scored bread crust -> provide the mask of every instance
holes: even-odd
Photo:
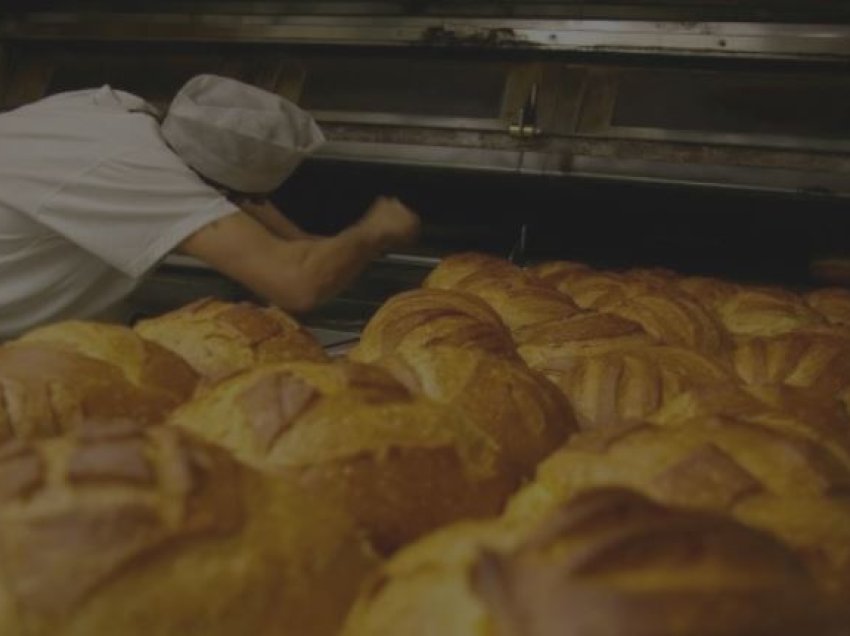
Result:
[[[16,442],[0,447],[0,555],[0,633],[24,636],[80,636],[113,632],[125,636],[170,636],[185,632],[227,636],[246,630],[257,635],[333,634],[361,579],[376,561],[347,516],[309,497],[293,485],[270,480],[232,459],[228,454],[169,427],[97,426],[60,438],[31,442]],[[318,585],[327,593],[322,609],[306,604]]]
[[[278,308],[260,306],[249,302],[234,303],[205,298],[160,316],[139,321],[134,327],[136,332],[144,338],[157,343],[182,357],[197,371],[207,386],[227,377],[261,364],[295,360],[324,361],[328,359],[320,343],[294,319]]]

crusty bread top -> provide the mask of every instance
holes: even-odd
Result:
[[[201,375],[207,385],[260,364],[293,360],[323,361],[328,359],[319,342],[286,313],[274,307],[265,307],[246,302],[233,303],[207,298],[154,318],[140,321],[134,328],[143,338],[153,341],[181,356]]]
[[[71,346],[35,340],[31,341],[15,341],[0,347],[0,441],[15,437],[26,438],[52,436],[73,429],[82,423],[96,421],[110,422],[117,419],[127,419],[138,424],[158,424],[184,400],[195,376],[178,362],[173,368],[167,362],[172,356],[155,356],[156,362],[148,366],[149,357],[140,368],[143,384],[134,384],[124,369],[133,368],[133,364],[117,365],[76,352]],[[149,378],[152,372],[160,369],[164,360],[166,368],[160,378]],[[170,378],[177,378],[174,387],[165,386]]]
[[[225,453],[189,438],[173,428],[120,425],[83,427],[73,435],[37,442],[13,442],[0,448],[0,546],[3,555],[2,586],[24,611],[54,618],[70,612],[95,590],[128,566],[182,539],[232,532],[244,521],[239,496],[239,468]]]
[[[504,259],[479,252],[463,252],[448,256],[442,259],[440,263],[428,276],[423,283],[423,287],[437,289],[454,289],[463,290],[470,279],[478,277],[513,278],[524,280],[528,278],[519,267]]]
[[[827,288],[813,291],[805,295],[805,299],[809,306],[825,317],[827,321],[833,324],[850,327],[850,290],[843,288]]]
[[[745,383],[753,385],[786,385],[809,388],[831,397],[836,396],[850,388],[850,340],[843,335],[814,330],[786,333],[774,336],[745,338],[740,339],[734,351],[733,358],[735,371]]]
[[[671,633],[722,636],[766,636],[778,633],[817,633],[823,626],[814,590],[804,569],[784,547],[769,537],[723,518],[664,508],[626,491],[587,491],[553,513],[521,545],[510,551],[484,550],[470,571],[471,585],[495,621],[497,633],[531,636],[593,636],[627,633],[639,636]]]
[[[720,363],[689,349],[665,346],[644,346],[618,349],[591,356],[579,356],[567,361],[556,360],[541,364],[538,368],[563,391],[573,406],[580,426],[587,428],[613,425],[643,418],[654,412],[675,396],[694,387],[732,382],[732,373]]]
[[[172,394],[176,405],[190,398],[194,392],[198,379],[197,374],[181,357],[158,344],[144,339],[130,328],[120,325],[81,321],[65,321],[30,330],[14,343],[43,343],[109,363],[119,368],[127,379],[141,388]]]
[[[460,292],[438,289],[418,289],[398,294],[388,300],[374,315],[364,329],[359,344],[350,354],[350,358],[364,362],[373,362],[399,349],[439,346],[453,346],[476,349],[511,358],[516,358],[515,346],[508,331],[497,314],[484,302],[472,295]]]

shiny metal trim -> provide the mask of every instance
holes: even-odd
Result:
[[[507,124],[503,119],[451,117],[394,114],[396,113],[311,110],[312,114],[318,122],[384,125],[435,128],[452,128],[497,131],[505,130]]]
[[[778,58],[816,57],[850,59],[850,25],[766,23],[653,21],[637,20],[523,19],[422,17],[349,17],[261,15],[221,15],[182,13],[54,13],[27,13],[0,23],[0,37],[12,39],[66,39],[271,42],[290,44],[329,44],[333,45],[467,47],[502,49],[530,49],[554,51],[613,52],[640,54],[683,54],[704,56]]]
[[[314,160],[329,159],[344,161],[383,163],[439,167],[507,172],[519,172],[522,160],[522,151],[516,150],[484,149],[471,147],[427,146],[400,143],[386,144],[367,142],[328,141],[314,156]]]
[[[782,193],[807,194],[850,198],[850,173],[835,173],[778,168],[682,163],[608,157],[574,156],[564,163],[563,158],[543,153],[524,153],[521,172],[528,174],[562,176],[623,181],[660,183],[740,190],[751,190]]]
[[[662,183],[729,189],[743,189],[784,193],[803,193],[850,198],[850,172],[809,171],[782,167],[743,166],[697,163],[683,163],[673,158],[669,161],[637,159],[528,150],[511,151],[479,148],[457,148],[335,141],[324,146],[314,160],[349,161],[437,167],[551,176]]]
[[[789,149],[810,152],[814,151],[835,152],[850,152],[850,139],[831,140],[826,138],[742,133],[725,133],[710,131],[698,131],[611,126],[603,131],[576,134],[581,136],[639,140],[645,141],[683,142],[704,144],[709,143],[714,146],[722,145]]]

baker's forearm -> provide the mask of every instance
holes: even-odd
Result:
[[[260,223],[273,234],[281,238],[293,240],[309,240],[323,238],[305,231],[285,216],[275,205],[268,201],[261,203],[253,203],[244,201],[239,203],[240,208]]]
[[[313,304],[318,304],[337,294],[361,274],[370,261],[381,254],[387,243],[385,238],[367,226],[357,224],[332,237],[313,240],[305,244],[299,266],[300,275],[306,285],[314,293]]]

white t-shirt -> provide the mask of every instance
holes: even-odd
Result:
[[[193,232],[219,218],[237,212],[237,208],[213,188],[204,183],[163,141],[157,120],[149,114],[153,108],[138,97],[106,87],[60,94],[0,115],[0,339],[14,336],[38,324],[68,318],[94,317],[130,293],[145,273]]]

